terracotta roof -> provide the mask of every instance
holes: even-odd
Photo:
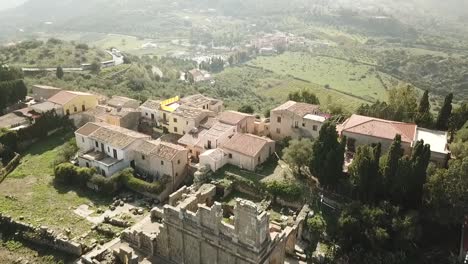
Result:
[[[234,111],[225,111],[227,112],[222,112],[219,116],[219,118],[220,122],[225,123],[231,125],[236,125],[240,122],[246,118],[255,116],[251,115]]]
[[[176,115],[187,118],[197,118],[199,117],[208,115],[209,111],[184,105],[183,105],[179,107],[172,113],[175,115]]]
[[[42,85],[33,85],[33,87],[36,87],[41,89],[54,90],[62,90],[61,88],[53,87],[54,86]]]
[[[88,123],[86,124],[74,132],[76,133],[84,136],[88,136],[92,133],[94,132],[102,126],[100,126],[94,123]]]
[[[122,106],[129,102],[139,102],[136,100],[131,98],[119,96],[114,96],[106,103],[110,106],[116,107],[118,106]]]
[[[181,137],[178,141],[179,144],[187,146],[196,146],[204,136],[207,132],[209,130],[203,129],[202,129],[195,133],[187,133]]]
[[[28,123],[29,122],[28,118],[24,117],[25,116],[20,116],[14,113],[9,113],[0,117],[0,128],[11,128],[12,126],[16,126]]]
[[[139,147],[136,151],[145,155],[151,156],[155,156],[165,160],[170,160],[174,159],[177,154],[181,151],[185,151],[185,148],[181,146],[167,142],[150,140],[145,140]]]
[[[318,110],[320,109],[318,105],[314,105],[305,103],[301,103],[292,101],[288,101],[282,105],[272,110],[273,111],[275,111],[286,110],[298,115],[298,116],[303,117],[308,114],[317,114],[321,111]]]
[[[92,94],[80,92],[72,91],[61,91],[59,92],[47,100],[50,102],[55,103],[61,105],[63,105],[67,103],[75,98],[79,96],[91,96]]]
[[[389,139],[393,140],[397,134],[400,134],[402,138],[402,142],[412,143],[415,139],[416,131],[417,126],[415,124],[405,123],[387,120],[364,116],[358,115],[353,115],[343,123],[342,128],[342,132],[347,132],[381,138],[385,139]]]
[[[103,142],[112,146],[113,147],[121,149],[125,148],[136,141],[140,139],[148,139],[151,137],[125,128],[124,128],[104,123],[88,123],[83,127],[82,127],[75,132],[77,133],[89,137],[100,142]]]
[[[150,99],[143,103],[140,107],[143,107],[154,110],[159,110],[161,102],[161,101],[156,100],[152,100]]]
[[[268,143],[271,143],[275,141],[265,137],[261,137],[250,134],[243,134],[239,133],[234,135],[234,136],[221,147],[224,149],[231,150],[248,156],[253,157],[259,153]]]
[[[236,128],[235,127],[231,125],[225,124],[219,122],[215,124],[207,131],[206,136],[215,137],[213,138],[218,138],[225,134],[229,132],[234,133]]]
[[[205,96],[201,94],[194,94],[196,95],[191,95],[183,98],[180,100],[183,105],[187,105],[192,107],[201,108],[206,105],[213,105],[221,101],[219,100],[208,97]]]

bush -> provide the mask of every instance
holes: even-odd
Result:
[[[119,176],[124,186],[128,188],[137,192],[141,192],[153,194],[159,194],[163,191],[165,186],[160,182],[149,183],[140,179],[134,177],[132,169],[126,169],[121,172]]]
[[[281,182],[277,181],[274,181],[266,183],[265,188],[268,192],[272,194],[275,198],[278,197],[288,201],[296,201],[300,199],[302,195],[302,190],[299,185],[290,181],[283,181]]]
[[[55,180],[60,183],[74,185],[86,186],[86,184],[97,171],[93,168],[86,168],[78,167],[70,163],[62,163],[64,164],[57,165],[54,170]]]
[[[122,187],[121,174],[117,174],[107,178],[106,177],[96,174],[90,178],[89,182],[97,186],[100,189],[98,190],[108,194],[112,194],[116,192]]]

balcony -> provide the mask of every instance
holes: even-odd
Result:
[[[119,160],[112,157],[108,156],[104,153],[95,151],[90,151],[85,153],[78,156],[79,165],[82,167],[93,167],[99,170],[97,171],[104,176],[110,176],[119,171],[125,168],[129,167],[130,163],[124,160]]]

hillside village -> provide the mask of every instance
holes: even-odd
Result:
[[[202,263],[291,263],[306,261],[306,245],[315,239],[306,226],[309,219],[314,217],[314,213],[305,203],[305,199],[294,200],[286,194],[271,201],[248,201],[245,197],[259,198],[258,190],[237,177],[248,175],[264,178],[275,177],[294,178],[292,170],[280,155],[286,141],[292,140],[317,139],[334,117],[322,111],[319,105],[289,101],[271,110],[269,118],[224,109],[224,101],[199,94],[161,99],[150,99],[144,102],[121,96],[105,97],[97,94],[69,91],[50,86],[34,85],[26,107],[0,117],[0,128],[16,132],[34,125],[43,116],[49,115],[70,120],[73,126],[77,152],[61,163],[55,165],[55,178],[71,185],[83,185],[99,193],[113,193],[118,195],[122,185],[133,194],[114,199],[101,220],[125,228],[116,238],[103,245],[85,245],[85,241],[62,239],[62,245],[45,240],[38,242],[80,257],[76,263],[113,263],[111,259],[119,259],[125,263]],[[448,147],[449,133],[421,128],[414,124],[397,122],[354,114],[336,125],[335,133],[345,142],[344,163],[342,171],[346,174],[353,163],[354,155],[360,146],[379,145],[383,153],[392,148],[394,138],[400,137],[404,154],[411,155],[421,140],[430,145],[430,160],[443,169],[451,157]],[[116,217],[118,212],[134,201],[134,197],[150,200],[149,213],[132,206],[135,218],[131,224]],[[341,203],[327,193],[326,188],[320,187],[322,203],[335,210]],[[90,218],[86,205],[77,214]],[[272,166],[275,172],[269,176],[262,171]],[[278,212],[270,211],[277,203],[282,209]],[[230,196],[230,205],[220,202]],[[2,221],[16,221],[2,216]]]

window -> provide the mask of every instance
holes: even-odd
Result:
[[[99,144],[96,140],[95,145],[97,147],[99,147]]]
[[[86,167],[89,168],[90,166],[90,165],[87,161],[86,163]]]
[[[108,147],[107,150],[107,152],[110,152],[110,147]]]
[[[174,132],[178,132],[178,128],[176,127],[174,127]]]
[[[317,125],[313,125],[313,131],[317,131],[318,128]]]
[[[85,111],[86,109],[85,105],[83,103],[82,107],[82,111]]]
[[[117,150],[115,149],[113,149],[113,155],[115,159],[118,159],[117,152]]]
[[[175,176],[178,177],[178,173],[176,173]]]
[[[212,148],[212,143],[209,139],[207,143],[207,148],[210,149]]]
[[[154,120],[155,118],[154,114],[151,114],[151,119]]]
[[[186,125],[188,125],[188,123],[190,122],[186,121]]]
[[[294,126],[296,128],[300,127],[299,126],[299,125],[298,121],[295,121]]]
[[[145,113],[146,116],[148,116],[148,113]]]
[[[173,118],[173,122],[176,123],[177,123],[177,118]]]
[[[261,161],[261,156],[259,156],[258,159],[258,163],[262,162]]]
[[[281,123],[282,120],[281,117],[277,117],[277,123]]]
[[[203,106],[203,109],[205,109],[205,106]]]
[[[74,106],[74,112],[77,112],[78,111],[76,106]]]
[[[161,165],[164,165],[164,161],[161,160]]]
[[[231,153],[230,152],[228,156],[230,160],[231,159],[233,158],[233,157]]]
[[[82,142],[84,142],[85,141],[83,136],[82,138]]]
[[[69,116],[70,114],[70,110],[68,108],[66,111],[66,115]]]
[[[276,131],[277,134],[280,134],[281,132],[280,128],[277,128]]]
[[[145,160],[145,155],[143,155],[141,156],[142,160]]]
[[[305,127],[307,125],[304,123],[302,123],[302,127]]]
[[[179,159],[177,163],[180,164],[181,162]]]

